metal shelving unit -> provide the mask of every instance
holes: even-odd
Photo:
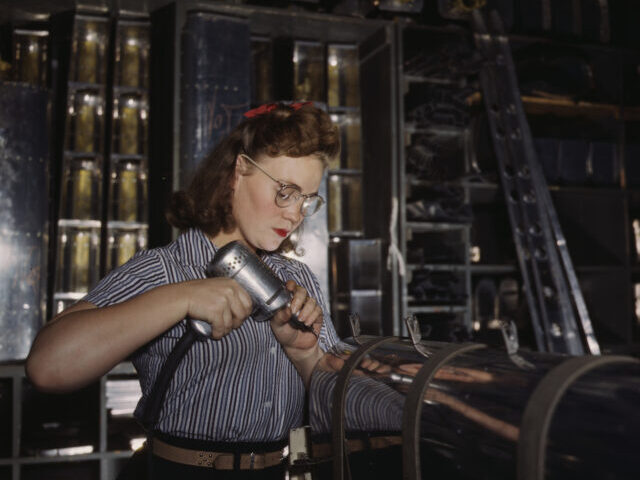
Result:
[[[106,171],[108,179],[106,195],[106,241],[103,274],[121,265],[138,251],[146,248],[148,241],[148,162],[149,82],[150,24],[148,16],[139,15],[132,17],[122,17],[115,19],[113,27],[113,70],[110,96],[111,104],[109,159]]]
[[[105,147],[108,83],[107,67],[110,38],[110,21],[106,11],[94,13],[68,12],[56,15],[51,19],[52,59],[55,65],[53,83],[57,86],[55,93],[57,100],[56,111],[58,146],[53,156],[61,166],[60,181],[58,187],[60,201],[56,219],[56,254],[55,277],[53,289],[53,314],[59,312],[83,296],[99,280],[101,268],[104,195]]]
[[[101,379],[97,384],[90,386],[82,398],[89,401],[90,405],[85,405],[81,408],[92,408],[97,412],[89,426],[94,434],[89,444],[78,439],[75,445],[66,444],[62,447],[55,435],[56,428],[63,432],[64,426],[50,425],[51,434],[49,439],[39,439],[37,454],[29,453],[36,447],[29,445],[25,435],[29,434],[25,417],[29,412],[24,402],[27,397],[32,398],[33,393],[26,378],[23,364],[6,364],[0,366],[0,383],[3,387],[2,392],[10,391],[9,408],[6,407],[5,399],[0,396],[5,406],[3,410],[10,414],[10,424],[4,432],[10,435],[10,452],[0,453],[0,468],[1,478],[17,480],[25,476],[24,469],[30,469],[29,475],[34,475],[33,469],[42,469],[39,475],[44,475],[52,468],[68,468],[68,474],[76,478],[99,479],[106,480],[115,478],[120,467],[132,454],[131,449],[114,449],[109,447],[109,433],[113,420],[107,405],[105,389],[107,382],[127,376],[135,379],[135,371],[130,363],[124,363],[119,365]],[[56,404],[67,404],[78,400],[76,394],[56,394]],[[46,394],[37,394],[45,401],[50,397]],[[87,467],[81,472],[73,469]]]
[[[504,194],[495,177],[496,169],[487,168],[486,162],[478,169],[475,145],[467,144],[471,156],[465,158],[465,171],[456,178],[422,178],[407,171],[407,147],[417,135],[476,135],[475,126],[469,132],[458,125],[451,127],[417,125],[408,115],[407,98],[415,98],[415,88],[438,87],[465,90],[459,100],[479,117],[483,115],[481,94],[468,89],[470,83],[435,72],[429,65],[428,74],[404,70],[403,62],[423,52],[434,51],[445,43],[442,38],[468,37],[469,31],[462,27],[437,27],[421,26],[398,20],[396,37],[398,88],[397,97],[398,113],[399,191],[398,200],[399,208],[398,233],[400,249],[407,263],[405,277],[397,273],[399,314],[396,325],[398,331],[404,331],[402,320],[407,314],[430,312],[432,306],[414,306],[408,291],[412,276],[424,270],[465,274],[469,299],[466,304],[465,321],[474,336],[477,326],[474,317],[477,313],[476,287],[484,278],[496,282],[496,288],[503,279],[519,283],[520,276],[511,239],[511,230],[504,206]],[[632,220],[640,217],[640,204],[637,193],[637,153],[625,147],[637,137],[640,109],[620,98],[619,103],[593,99],[544,98],[526,93],[522,97],[524,108],[533,125],[534,136],[544,136],[539,127],[552,119],[603,124],[604,138],[584,132],[590,149],[606,147],[608,140],[616,149],[617,170],[610,185],[588,177],[583,184],[562,180],[548,179],[549,188],[568,239],[569,249],[575,259],[575,269],[595,317],[596,327],[609,343],[637,341],[640,313],[631,316],[632,285],[640,285],[640,275],[634,261],[633,242]],[[462,227],[445,223],[436,226],[407,218],[407,200],[412,192],[433,187],[462,188],[474,214],[465,244],[469,253],[466,261],[446,262],[417,262],[407,259],[409,240],[413,234],[434,230],[442,233]],[[558,42],[565,48],[593,50],[596,74],[624,71],[621,62],[638,65],[638,54],[623,47]],[[520,48],[534,42],[553,44],[554,40],[535,37],[510,35]],[[605,290],[616,297],[615,308],[605,308]],[[602,203],[611,210],[607,219],[598,213],[597,205]],[[599,222],[612,227],[599,232],[588,226]],[[596,215],[590,219],[579,211],[581,207]],[[562,139],[563,132],[548,132]],[[635,178],[635,186],[626,179],[630,176]],[[639,296],[640,288],[636,288],[636,304]],[[640,227],[634,238],[640,238]],[[491,242],[490,238],[507,241]]]
[[[399,129],[398,134],[398,208],[398,235],[399,249],[406,265],[404,277],[398,273],[399,287],[398,293],[399,315],[395,324],[397,334],[407,334],[403,319],[410,315],[417,315],[424,331],[430,330],[430,322],[443,314],[450,315],[454,322],[468,334],[471,330],[471,295],[470,222],[432,221],[415,221],[407,215],[407,204],[415,191],[444,186],[461,188],[463,195],[462,202],[469,202],[469,189],[456,180],[448,181],[441,179],[420,178],[407,170],[407,148],[412,145],[413,138],[422,135],[458,139],[463,145],[468,145],[468,126],[442,123],[425,126],[408,119],[410,90],[416,85],[452,88],[459,86],[459,82],[444,75],[423,75],[412,71],[406,72],[405,68],[410,50],[414,56],[433,48],[426,39],[419,45],[416,39],[422,35],[425,39],[430,35],[434,37],[441,35],[454,37],[462,32],[456,29],[419,26],[401,20],[396,23],[396,68],[399,86],[397,101]],[[463,286],[462,292],[463,304],[425,304],[412,296],[410,291],[412,282],[416,276],[425,273],[458,275]],[[420,234],[442,235],[442,245],[451,239],[443,236],[457,231],[461,237],[457,261],[434,262],[427,260],[416,262],[411,259],[411,239]]]

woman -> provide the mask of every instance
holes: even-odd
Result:
[[[68,391],[98,379],[123,360],[130,357],[139,374],[143,395],[135,414],[140,419],[151,390],[169,353],[188,327],[186,317],[206,321],[212,326],[212,339],[195,342],[179,365],[167,390],[153,434],[152,478],[173,478],[177,475],[212,478],[211,465],[216,469],[214,478],[243,478],[252,469],[264,477],[271,472],[281,479],[280,450],[285,444],[289,429],[302,424],[305,389],[313,368],[337,338],[316,279],[306,265],[273,252],[290,247],[289,236],[324,203],[317,194],[325,166],[340,153],[339,132],[326,113],[310,104],[269,105],[247,112],[246,119],[225,138],[202,163],[187,191],[175,193],[166,218],[183,232],[168,246],[142,252],[107,276],[82,300],[58,315],[39,332],[26,363],[27,374],[35,385],[46,391]],[[205,278],[205,269],[218,248],[238,239],[260,255],[293,294],[290,308],[282,309],[268,322],[248,320],[253,305],[250,296],[236,281],[226,278]],[[288,321],[293,311],[312,331],[295,328]]]

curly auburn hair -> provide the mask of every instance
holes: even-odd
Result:
[[[313,156],[321,160],[326,168],[330,161],[340,154],[340,136],[338,128],[331,120],[327,113],[311,104],[304,105],[296,109],[284,104],[277,104],[276,107],[265,113],[245,119],[236,127],[205,157],[196,170],[188,187],[173,194],[166,213],[166,217],[169,223],[182,231],[192,228],[198,228],[213,238],[221,231],[229,232],[236,226],[232,213],[232,187],[237,157],[241,152],[258,161],[261,155],[273,157],[284,155],[291,157]],[[288,237],[278,250],[287,251],[294,247]]]

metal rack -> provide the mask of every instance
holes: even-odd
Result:
[[[105,11],[101,15],[67,12],[51,17],[52,32],[54,71],[57,100],[56,111],[59,138],[56,156],[61,157],[58,190],[60,194],[57,216],[57,246],[52,314],[57,313],[84,296],[105,273],[128,260],[134,253],[147,245],[147,175],[148,135],[149,21],[143,16],[110,18]]]
[[[471,245],[470,232],[471,224],[467,221],[453,223],[449,221],[414,221],[407,214],[407,204],[413,191],[442,185],[442,179],[429,179],[417,178],[408,171],[408,147],[412,146],[416,135],[427,135],[445,137],[459,142],[463,147],[463,163],[468,164],[469,130],[466,125],[456,122],[431,126],[421,126],[408,119],[409,102],[414,86],[440,87],[454,89],[460,84],[446,76],[446,72],[428,69],[423,73],[410,67],[409,51],[418,56],[429,51],[436,52],[443,38],[455,39],[459,35],[464,36],[464,32],[454,29],[416,26],[399,20],[396,26],[396,68],[398,77],[397,102],[399,127],[398,136],[398,214],[399,250],[406,265],[405,272],[396,271],[399,278],[398,295],[399,314],[394,323],[394,334],[407,334],[406,328],[401,319],[413,314],[419,315],[424,330],[429,330],[435,315],[447,314],[464,331],[463,335],[471,335],[471,267],[470,251]],[[461,292],[463,299],[456,302],[441,302],[435,305],[413,300],[408,288],[417,273],[446,272],[460,277],[459,282],[463,287]],[[410,243],[415,234],[427,233],[441,237],[441,245],[449,241],[444,237],[453,232],[459,232],[459,251],[455,262],[411,261]],[[466,204],[469,200],[469,189],[463,185],[461,189],[463,193],[461,200]],[[423,41],[408,39],[408,35],[422,36]],[[425,38],[438,39],[433,44]]]
[[[116,367],[96,384],[83,391],[82,398],[90,402],[82,408],[95,408],[96,414],[87,426],[91,431],[91,442],[83,444],[62,446],[56,443],[55,435],[51,436],[49,444],[36,455],[28,453],[34,446],[25,445],[25,415],[29,414],[25,409],[24,399],[28,385],[23,364],[7,364],[0,366],[0,383],[3,393],[10,392],[10,399],[0,398],[3,403],[3,412],[9,413],[10,421],[6,423],[8,428],[3,428],[3,435],[10,435],[10,452],[0,454],[0,475],[4,478],[19,479],[29,475],[41,475],[53,468],[64,468],[69,474],[84,478],[107,479],[114,479],[123,462],[132,455],[132,450],[122,450],[109,448],[109,432],[113,420],[107,408],[105,391],[106,383],[114,378],[121,378],[127,376],[134,378],[135,373],[130,363],[123,363]],[[56,395],[58,403],[66,403],[79,400],[75,394]],[[41,394],[43,399],[47,394]]]
[[[628,243],[633,218],[637,218],[638,204],[633,185],[625,178],[634,175],[637,155],[629,144],[632,140],[629,133],[638,131],[638,108],[626,105],[623,97],[616,103],[594,100],[589,101],[558,98],[543,98],[524,93],[520,98],[525,113],[535,122],[534,137],[536,150],[545,135],[562,137],[562,133],[540,128],[550,118],[564,120],[568,126],[572,119],[583,121],[587,119],[605,126],[604,140],[599,137],[587,138],[588,157],[587,168],[591,168],[591,159],[605,148],[614,149],[616,170],[609,173],[610,178],[597,178],[597,172],[587,173],[582,185],[565,178],[566,172],[550,172],[549,167],[558,169],[559,156],[552,160],[542,157],[541,163],[548,180],[550,197],[555,205],[561,225],[569,224],[566,232],[568,248],[574,261],[577,280],[585,291],[587,308],[594,313],[594,329],[605,337],[604,344],[632,342],[637,337],[638,321],[632,318],[629,282],[637,281],[637,270],[633,270],[634,256]],[[407,157],[406,147],[413,135],[430,131],[407,121],[406,100],[416,85],[463,89],[468,85],[426,68],[424,74],[404,71],[403,60],[407,60],[412,53],[436,51],[443,44],[442,37],[469,38],[470,30],[462,28],[420,26],[398,21],[396,38],[399,87],[398,92],[399,217],[398,232],[400,249],[406,256],[411,235],[433,227],[412,222],[406,217],[408,192],[419,187],[427,188],[432,185],[455,186],[462,188],[472,207],[473,214],[467,246],[470,250],[468,261],[441,265],[425,262],[423,267],[436,271],[457,272],[469,280],[467,292],[472,298],[483,279],[495,284],[494,297],[502,281],[510,280],[519,290],[521,286],[514,243],[508,240],[511,234],[506,206],[498,180],[495,154],[490,158],[479,159],[474,144],[465,156],[465,171],[457,178],[448,178],[443,181],[413,178],[406,173]],[[569,47],[590,52],[599,74],[607,70],[616,72],[633,65],[634,54],[617,47],[573,44]],[[400,322],[413,308],[406,288],[413,274],[422,270],[422,264],[408,262],[405,277],[396,269],[399,285],[396,296],[400,314],[395,322],[397,333],[404,331]],[[444,310],[455,311],[462,315],[473,336],[481,325],[476,321],[478,301],[474,296],[464,308],[447,306]],[[481,96],[478,85],[460,101],[469,107],[477,119],[486,114],[480,104]],[[535,43],[554,44],[554,40],[513,35],[518,48]],[[490,134],[475,126],[466,133],[475,137],[479,131],[490,141]],[[436,311],[438,306],[419,305],[418,313]],[[596,230],[597,221],[610,226],[607,230]],[[617,300],[608,306],[607,295],[614,295]],[[528,322],[521,318],[518,325],[526,329]],[[535,348],[533,339],[527,335],[527,344]],[[436,226],[444,233],[451,225]],[[565,141],[567,148],[575,147],[570,141]],[[461,66],[455,65],[451,69],[454,73]],[[522,316],[524,308],[519,308],[517,315]],[[580,211],[582,205],[591,214]],[[488,315],[495,315],[492,307]],[[608,207],[609,215],[602,214]],[[523,304],[521,292],[518,301]]]
[[[104,273],[123,264],[136,252],[146,248],[148,240],[148,137],[149,107],[148,103],[150,39],[150,24],[148,16],[118,17],[114,22],[113,72],[110,97],[112,102],[111,117],[109,160],[107,168],[108,184],[106,195],[106,245]]]
[[[55,86],[56,104],[57,145],[54,155],[61,167],[58,177],[59,202],[56,218],[56,253],[55,276],[53,288],[53,312],[57,313],[83,296],[100,278],[104,197],[105,118],[107,111],[107,64],[110,33],[110,22],[104,11],[98,14],[72,13],[57,14],[51,21],[52,61],[59,66],[54,70],[52,82]]]

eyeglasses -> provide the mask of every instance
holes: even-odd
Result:
[[[298,186],[286,184],[278,180],[268,173],[246,154],[239,154],[245,159],[275,182],[281,185],[275,196],[275,204],[281,208],[285,208],[303,199],[300,210],[301,214],[305,217],[309,217],[318,211],[326,201],[318,194],[302,194]]]

